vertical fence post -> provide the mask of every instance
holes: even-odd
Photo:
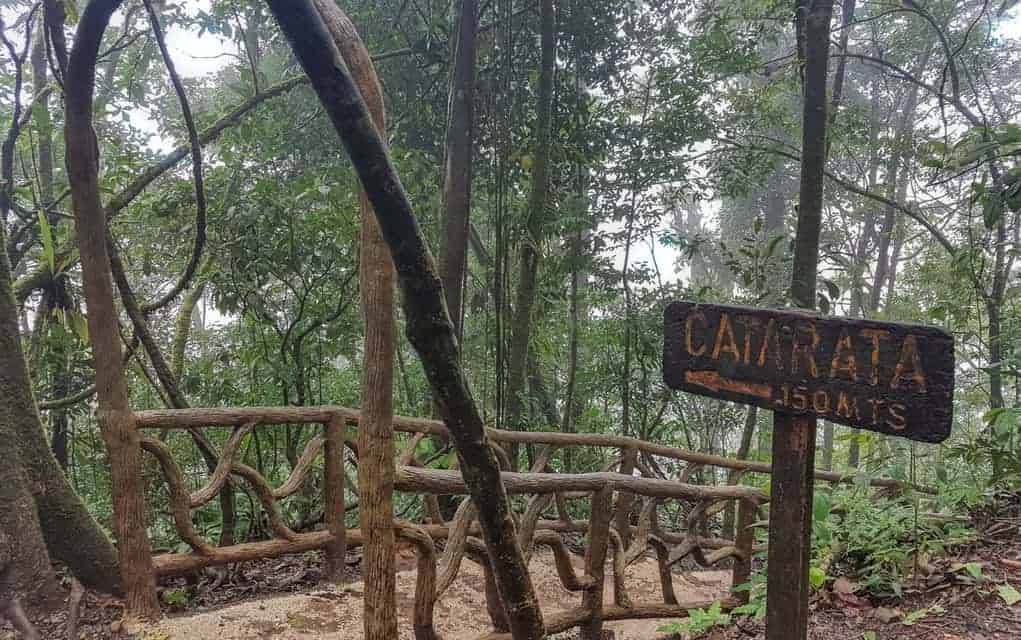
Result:
[[[592,578],[592,584],[583,597],[583,607],[589,611],[591,617],[580,629],[581,640],[601,640],[603,624],[603,600],[605,576],[605,566],[611,519],[613,512],[613,486],[607,486],[593,493],[588,533],[588,546],[585,565],[586,575]]]
[[[754,541],[754,530],[751,526],[754,522],[757,506],[753,500],[743,499],[738,502],[735,542],[739,555],[734,559],[732,574],[732,589],[747,582],[751,576]],[[748,604],[751,594],[747,591],[733,592],[734,597],[742,604]]]
[[[325,579],[332,582],[343,582],[345,573],[346,541],[345,508],[344,439],[344,422],[339,416],[333,415],[325,425],[324,482],[324,521],[333,538],[325,550]]]
[[[634,494],[620,490],[617,495],[617,501],[615,513],[615,527],[620,537],[623,547],[621,551],[626,551],[631,542],[631,523],[630,516],[634,502]],[[620,473],[630,477],[633,473],[637,465],[638,452],[636,448],[629,447],[622,449],[622,458],[620,466]]]

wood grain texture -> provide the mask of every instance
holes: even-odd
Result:
[[[144,497],[141,486],[140,443],[128,399],[127,386],[121,360],[121,345],[106,243],[106,216],[100,200],[98,165],[98,148],[92,122],[96,64],[102,38],[112,15],[120,5],[120,0],[97,0],[88,4],[81,15],[65,81],[65,137],[67,170],[83,275],[83,287],[87,303],[89,335],[95,360],[96,380],[99,405],[97,416],[110,459],[115,532],[127,612],[144,617],[158,617],[159,609],[152,567],[150,543],[146,533]]]
[[[364,329],[361,387],[362,414],[358,434],[359,453],[358,478],[361,530],[366,532],[362,566],[365,588],[363,623],[366,640],[390,640],[397,636],[395,565],[395,533],[393,527],[393,475],[394,463],[392,390],[395,337],[393,297],[396,277],[389,249],[381,233],[371,204],[363,188],[360,194],[361,218],[360,256],[360,290]],[[381,140],[386,140],[386,121],[381,87],[368,51],[352,22],[333,0],[313,0],[315,5],[357,85]]]
[[[941,442],[949,436],[953,418],[954,362],[954,340],[948,333],[934,327],[824,316],[787,310],[782,311],[675,301],[665,311],[663,380],[672,388],[788,413],[823,418],[841,424],[926,442]]]

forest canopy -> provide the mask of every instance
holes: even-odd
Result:
[[[424,0],[355,0],[341,3],[372,55],[387,115],[380,131],[427,243],[435,252],[466,378],[485,424],[501,429],[620,435],[721,456],[769,462],[772,424],[767,411],[670,390],[662,376],[664,309],[674,300],[772,307],[794,306],[791,289],[801,154],[802,73],[790,2],[775,0],[497,0],[483,3]],[[266,3],[237,0],[124,2],[100,43],[93,105],[100,193],[118,307],[115,314],[131,408],[362,405],[363,370],[372,349],[363,325],[362,186],[314,90]],[[952,436],[940,445],[917,443],[820,422],[818,468],[853,477],[858,487],[880,477],[931,488],[949,509],[972,503],[992,488],[1021,484],[1021,127],[1021,15],[1015,1],[843,2],[834,11],[830,54],[824,202],[815,308],[829,316],[935,325],[954,336],[957,363]],[[45,547],[100,587],[117,588],[114,552],[107,539],[116,500],[97,414],[97,363],[105,356],[92,350],[64,137],[68,56],[84,3],[72,0],[0,1],[0,241],[0,454],[48,497],[35,497]],[[405,313],[394,306],[393,412],[408,416],[438,415],[426,372],[405,335]],[[254,431],[240,448],[245,461],[277,485],[288,478],[315,432],[306,424]],[[224,494],[196,513],[195,527],[222,544],[260,537],[268,525],[256,505]],[[212,470],[229,433],[201,438],[183,431],[160,435],[192,479]],[[158,551],[180,546],[167,510],[167,493],[144,464],[146,513],[139,516]],[[312,491],[287,505],[296,529],[315,527],[325,517]],[[689,336],[689,349],[715,350],[741,361],[740,334]],[[415,446],[433,468],[457,468],[450,443],[426,438]],[[599,451],[560,452],[551,463],[560,471],[601,468]],[[910,343],[888,384],[926,385]],[[84,560],[60,545],[56,531],[75,531],[91,554]],[[427,507],[406,496],[395,496],[394,512],[413,520]],[[697,478],[708,485],[754,481],[707,468]],[[509,451],[511,465],[531,469],[539,452],[525,446]]]

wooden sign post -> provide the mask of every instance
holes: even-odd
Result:
[[[932,327],[832,317],[787,310],[773,310],[675,301],[666,308],[663,376],[668,387],[706,396],[750,404],[775,411],[773,442],[773,491],[771,495],[767,627],[770,638],[804,638],[808,615],[808,569],[811,538],[811,491],[814,474],[815,418],[821,418],[845,425],[926,442],[941,442],[950,435],[954,381],[954,345],[951,335]]]

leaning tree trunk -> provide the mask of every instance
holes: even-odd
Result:
[[[517,541],[516,528],[495,453],[486,434],[481,415],[469,389],[459,360],[457,337],[445,304],[442,286],[429,249],[372,118],[317,9],[311,0],[269,0],[269,5],[311,82],[354,164],[391,253],[402,291],[408,338],[418,353],[444,421],[452,436],[465,480],[478,512],[479,521],[512,635],[517,640],[545,638],[545,627],[521,548]]]

